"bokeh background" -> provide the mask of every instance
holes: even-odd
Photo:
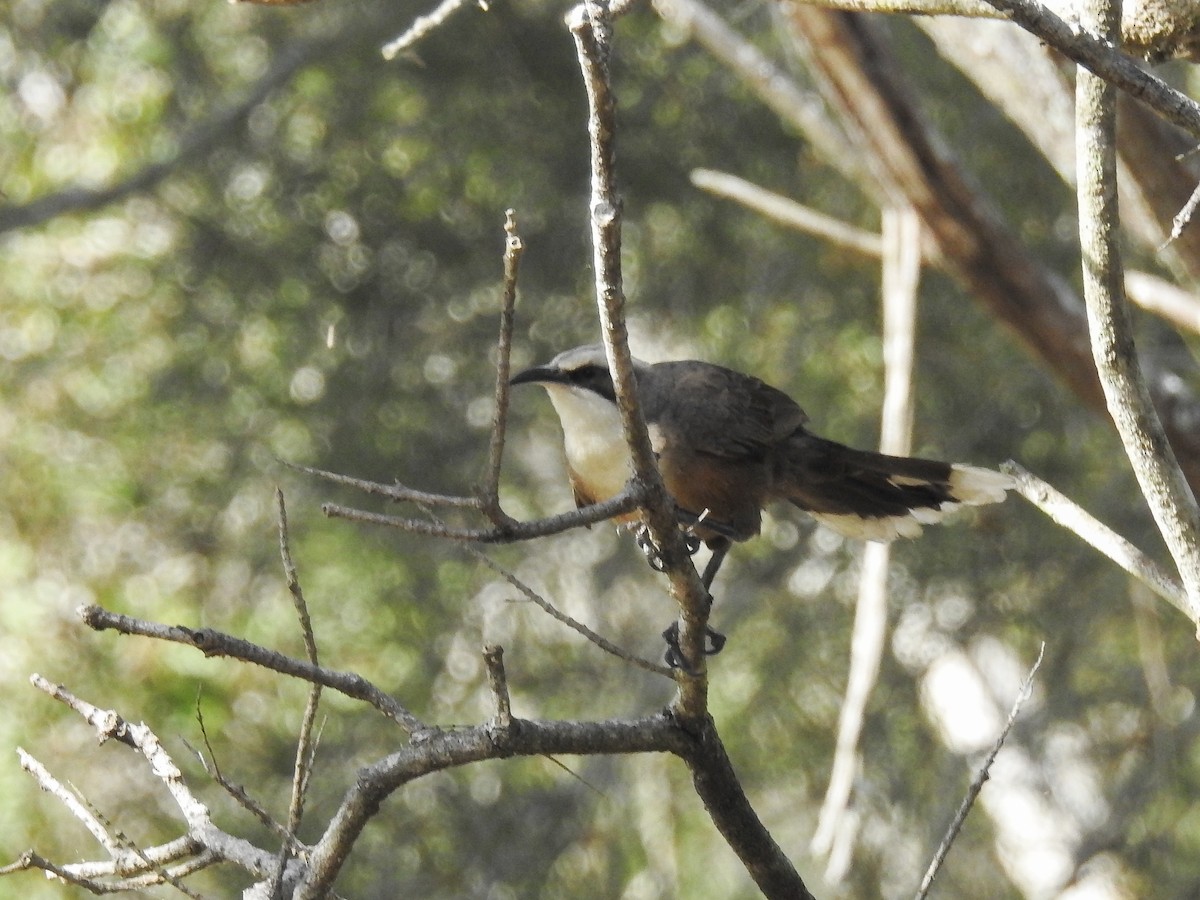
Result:
[[[90,836],[19,768],[21,746],[79,789],[129,839],[146,846],[178,834],[170,798],[123,745],[98,748],[86,724],[27,685],[33,671],[156,729],[225,829],[275,846],[204,774],[187,746],[202,747],[198,708],[222,770],[284,819],[304,685],[166,644],[86,631],[74,611],[85,602],[165,623],[217,627],[299,656],[303,646],[279,565],[273,488],[285,491],[296,559],[325,664],[362,673],[430,722],[474,724],[490,712],[478,650],[485,641],[503,643],[517,716],[589,718],[644,714],[670,701],[671,684],[606,656],[538,611],[457,546],[322,517],[321,501],[370,502],[281,466],[280,459],[441,492],[466,493],[480,480],[487,452],[505,208],[515,208],[524,245],[514,363],[527,365],[599,336],[591,293],[583,90],[561,4],[522,0],[466,11],[395,61],[384,61],[379,47],[427,9],[412,1],[327,0],[294,9],[158,0],[10,0],[0,21],[0,789],[0,862],[31,847],[60,862],[99,856]],[[856,840],[847,879],[827,886],[808,847],[831,766],[862,549],[789,510],[772,510],[761,540],[736,548],[720,577],[716,624],[731,640],[712,668],[712,708],[753,803],[822,898],[909,897],[1041,642],[1047,644],[1034,695],[942,875],[941,897],[1193,897],[1200,888],[1196,639],[1184,617],[1145,597],[1113,566],[1016,497],[895,547],[890,582],[891,635],[867,718],[853,804]],[[795,396],[823,435],[869,447],[877,441],[882,383],[878,263],[700,192],[688,180],[694,166],[723,168],[864,229],[879,230],[878,207],[712,58],[644,8],[619,21],[615,62],[627,280],[634,351],[650,359],[695,356],[752,372]],[[676,759],[507,760],[427,777],[391,798],[361,840],[338,888],[348,897],[755,897],[753,884],[706,817]],[[916,452],[983,465],[1018,459],[1153,554],[1166,558],[1110,424],[1075,398],[951,279],[931,270],[922,278],[917,343]],[[1073,192],[1022,135],[906,19],[883,22],[931,117],[1037,258],[1078,284]],[[628,538],[601,527],[489,552],[564,609],[635,652],[657,657],[671,602]],[[570,506],[555,419],[541,391],[516,393],[501,497],[511,514],[536,517]],[[369,709],[328,692],[304,838],[313,839],[360,767],[396,748],[404,735]],[[766,3],[722,3],[721,14],[810,89]],[[1196,375],[1186,344],[1161,321],[1138,317],[1146,345],[1179,353],[1184,377]],[[31,872],[0,881],[0,897],[72,896]],[[198,876],[197,889],[232,897],[249,879],[227,868]],[[1134,248],[1133,265],[1167,275],[1156,255]],[[1186,88],[1190,70],[1160,70]]]

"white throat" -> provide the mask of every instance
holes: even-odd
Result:
[[[613,403],[589,390],[569,385],[545,383],[545,387],[562,425],[566,455],[569,466],[597,503],[621,493],[632,473],[632,464],[618,409]]]

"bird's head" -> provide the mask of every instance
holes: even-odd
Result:
[[[530,383],[542,384],[553,396],[561,392],[593,394],[615,404],[615,393],[604,348],[601,344],[592,344],[574,348],[560,353],[547,363],[527,369],[513,376],[510,380],[511,385]],[[640,360],[633,359],[635,373],[645,370],[648,365]]]

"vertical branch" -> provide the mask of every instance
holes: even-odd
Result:
[[[615,169],[616,103],[611,87],[609,64],[612,50],[612,17],[607,0],[589,0],[569,11],[566,22],[575,40],[587,95],[591,177],[590,214],[597,299],[603,337],[617,400],[632,458],[634,482],[641,491],[641,507],[652,537],[662,556],[672,595],[681,608],[679,647],[698,677],[680,673],[680,691],[674,709],[683,718],[697,718],[707,715],[707,695],[704,668],[704,647],[710,598],[702,587],[677,526],[674,504],[663,485],[637,394],[624,310],[625,306],[620,255],[622,203],[616,187]]]
[[[588,100],[588,125],[590,156],[590,220],[597,301],[603,336],[614,385],[633,459],[635,477],[650,483],[657,472],[646,426],[637,398],[626,324],[621,255],[622,201],[616,186],[615,115],[616,102],[611,87],[609,63],[611,58],[612,20],[607,0],[588,0],[568,13],[567,24],[576,42]]]
[[[294,837],[298,832],[303,816],[305,799],[315,753],[313,729],[321,695],[321,685],[313,681],[310,685],[297,743],[292,790],[286,828],[288,836]],[[319,665],[318,653],[311,621],[290,549],[287,515],[283,492],[277,487],[275,493],[277,506],[280,550],[286,581],[301,627],[308,660],[314,667]],[[278,858],[278,867],[274,875],[277,884],[285,873],[287,856],[292,847],[285,839]]]
[[[878,676],[887,630],[887,579],[890,557],[890,544],[868,543],[864,550],[862,574],[851,641],[851,657],[846,693],[839,715],[839,728],[830,780],[811,846],[816,854],[830,854],[825,875],[830,882],[840,881],[847,872],[854,837],[846,816],[852,786],[860,765],[859,745],[866,709]],[[911,207],[885,209],[883,219],[883,332],[885,379],[880,451],[896,455],[907,455],[911,449],[913,410],[912,376],[914,355],[916,303],[921,259],[920,221]]]
[[[1115,135],[1117,89],[1081,66],[1078,70],[1076,106],[1078,193],[1084,291],[1093,355],[1109,410],[1150,508],[1178,569],[1187,595],[1193,621],[1200,615],[1200,511],[1168,442],[1137,359],[1124,288],[1122,263],[1119,251],[1119,211],[1117,197]],[[1107,42],[1119,39],[1120,0],[1092,0],[1080,9],[1081,25]]]
[[[511,524],[512,520],[501,509],[499,503],[499,483],[506,433],[509,395],[510,360],[519,267],[524,245],[517,231],[515,211],[510,209],[506,211],[505,230],[504,277],[501,308],[500,329],[498,338],[494,417],[489,449],[488,467],[480,494],[482,510],[494,524]]]

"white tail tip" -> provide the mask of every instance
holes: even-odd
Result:
[[[954,500],[943,503],[936,507],[916,507],[903,516],[870,517],[847,514],[809,513],[818,521],[844,536],[863,540],[889,542],[899,538],[915,538],[921,534],[924,525],[938,523],[961,505],[983,505],[1001,502],[1005,499],[1006,491],[1015,487],[1015,481],[1011,476],[985,468],[956,464],[951,467],[949,484]]]

